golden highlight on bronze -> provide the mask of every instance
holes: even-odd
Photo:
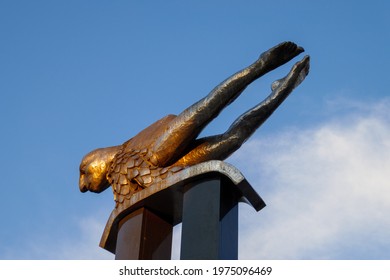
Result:
[[[168,115],[157,121],[121,145],[105,148],[96,149],[85,156],[80,165],[80,176],[79,187],[82,192],[90,191],[100,193],[112,185],[116,207],[131,198],[133,194],[165,179],[179,171],[193,165],[212,160],[224,160],[239,148],[268,118],[288,96],[305,78],[309,71],[309,55],[296,63],[285,77],[272,83],[270,96],[237,118],[225,133],[202,138],[197,138],[201,132],[223,109],[237,98],[248,85],[265,74],[286,63],[304,51],[304,49],[291,42],[284,42],[261,54],[259,58],[252,64],[228,78],[216,87],[205,97],[189,107],[178,115]]]

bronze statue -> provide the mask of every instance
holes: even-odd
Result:
[[[284,42],[265,52],[251,65],[231,76],[216,87],[205,97],[186,109],[178,115],[169,115],[157,121],[121,145],[94,150],[83,158],[80,167],[80,178],[79,185],[82,192],[90,191],[99,193],[112,186],[117,207],[136,192],[164,179],[174,173],[187,167],[209,160],[224,160],[240,147],[254,132],[276,109],[294,89],[302,82],[309,72],[309,55],[305,57],[294,65],[287,76],[274,82],[271,87],[272,93],[263,101],[237,118],[227,131],[223,134],[202,138],[197,138],[205,126],[216,117],[223,109],[237,98],[250,83],[267,73],[286,63],[304,51],[304,49],[291,42]]]

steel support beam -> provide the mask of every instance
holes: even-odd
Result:
[[[145,208],[141,208],[131,213],[120,222],[119,227],[116,250],[115,255],[115,259],[120,260],[167,260],[171,259],[172,231],[173,226],[157,215]]]
[[[183,203],[182,233],[181,242],[181,254],[180,258],[184,260],[207,259],[238,259],[238,198],[237,194],[230,185],[224,185],[220,177],[216,178],[195,182],[184,192]]]

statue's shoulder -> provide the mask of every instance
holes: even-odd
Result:
[[[155,142],[157,138],[165,132],[167,127],[171,121],[175,119],[177,116],[173,114],[169,114],[153,123],[123,144],[126,148],[126,150],[133,149],[141,149],[149,147]]]

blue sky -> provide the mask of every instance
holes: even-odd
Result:
[[[390,185],[389,64],[390,22],[388,1],[74,1],[6,1],[0,1],[0,35],[1,155],[0,168],[3,181],[0,191],[0,259],[113,259],[112,255],[97,246],[106,221],[114,206],[111,190],[98,195],[90,193],[81,194],[78,189],[78,166],[83,155],[96,148],[120,144],[159,118],[170,113],[176,114],[205,95],[222,80],[251,63],[265,50],[283,41],[293,41],[302,46],[311,57],[311,71],[308,77],[239,151],[227,160],[239,168],[268,204],[259,214],[243,204],[240,209],[240,259],[390,259]],[[238,115],[259,102],[269,93],[271,83],[287,73],[296,59],[254,83],[204,131],[204,136],[223,132]]]

